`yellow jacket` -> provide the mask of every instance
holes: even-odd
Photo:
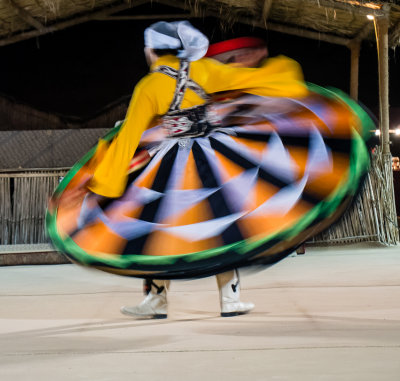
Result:
[[[139,82],[135,88],[124,123],[117,136],[112,142],[102,160],[96,168],[89,187],[92,192],[107,197],[120,197],[125,189],[127,178],[127,167],[135,152],[142,134],[149,126],[154,117],[163,115],[167,112],[172,101],[176,85],[176,80],[164,74],[155,72],[147,75]],[[221,91],[234,90],[239,90],[256,95],[282,97],[301,97],[307,95],[307,89],[303,79],[302,70],[296,62],[286,57],[280,56],[267,60],[261,68],[238,68],[220,63],[212,59],[204,58],[190,64],[189,77],[196,82],[209,94]],[[202,104],[204,100],[191,90],[187,88],[180,108],[184,109]],[[179,68],[179,58],[169,55],[159,58],[151,68],[153,70],[162,64],[177,69]]]

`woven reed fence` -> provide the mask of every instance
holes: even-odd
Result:
[[[371,169],[365,181],[362,191],[348,211],[344,215],[335,225],[310,240],[311,243],[324,244],[354,243],[364,241],[373,241],[382,243],[388,245],[394,245],[399,242],[399,230],[396,213],[394,195],[393,177],[391,155],[382,155],[379,146],[372,158],[372,164]]]
[[[54,190],[59,182],[60,176],[65,175],[65,171],[33,171],[35,172],[9,173],[0,174],[0,244],[4,245],[45,243],[47,240],[45,232],[45,213],[49,199]]]
[[[362,192],[350,209],[336,225],[311,239],[309,243],[322,244],[349,243],[364,241],[374,241],[389,245],[397,244],[399,237],[394,199],[393,180],[390,155],[384,158],[379,150],[374,156],[371,170],[366,179]],[[48,200],[59,182],[60,176],[65,175],[66,171],[52,170],[17,173],[6,173],[0,174],[0,244],[31,244],[47,242],[44,226],[45,214]]]
[[[9,244],[12,233],[12,208],[10,186],[10,177],[0,177],[0,244]]]

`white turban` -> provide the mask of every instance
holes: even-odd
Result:
[[[207,53],[209,42],[206,36],[197,29],[192,26],[188,21],[184,21],[170,22],[160,21],[147,28],[144,33],[145,46],[154,49],[178,49],[178,57],[191,61],[195,61],[203,57]]]

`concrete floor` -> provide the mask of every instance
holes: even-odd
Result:
[[[365,381],[400,380],[400,247],[357,246],[335,248],[308,248],[306,255],[289,257],[271,268],[254,274],[242,273],[242,299],[255,302],[256,308],[252,314],[231,318],[220,318],[215,278],[173,282],[169,297],[169,316],[167,320],[135,320],[119,313],[120,306],[137,304],[142,298],[140,280],[125,278],[68,265],[0,267],[0,380],[147,380],[201,381],[224,380],[361,380]]]

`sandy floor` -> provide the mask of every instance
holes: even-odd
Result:
[[[142,300],[141,280],[124,278],[70,265],[0,267],[0,380],[153,380],[199,380],[203,381],[222,380],[372,380],[400,380],[400,247],[347,246],[338,248],[308,248],[306,255],[289,257],[272,268],[256,273],[242,273],[242,299],[254,302],[257,306],[252,314],[230,318],[220,318],[215,278],[173,282],[169,295],[169,316],[167,320],[136,320],[120,314],[119,309],[123,304],[134,305]]]

